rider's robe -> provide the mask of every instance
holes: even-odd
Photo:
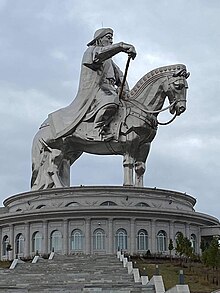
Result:
[[[78,124],[82,121],[87,121],[92,119],[98,111],[99,109],[108,104],[113,104],[118,105],[119,103],[117,88],[121,83],[123,75],[118,66],[112,61],[111,57],[121,51],[120,43],[106,47],[90,46],[85,52],[83,57],[78,92],[72,103],[66,107],[49,114],[45,125],[50,125],[54,138],[58,138],[72,133]],[[128,91],[128,87],[126,83],[126,87]]]

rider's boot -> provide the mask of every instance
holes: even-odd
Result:
[[[110,131],[110,126],[109,128],[110,123],[113,119],[116,112],[117,107],[114,105],[110,105],[103,107],[97,114],[94,122],[94,126],[95,130],[97,128],[99,129],[99,133],[101,140],[108,141],[115,137],[114,136]]]

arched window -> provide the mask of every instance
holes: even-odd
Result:
[[[191,234],[190,240],[191,244],[191,248],[192,246],[194,253],[196,250],[196,235],[195,234]]]
[[[46,207],[47,206],[43,204],[38,206],[37,205],[36,209],[41,209]]]
[[[117,204],[115,202],[111,201],[106,201],[102,203],[101,202],[100,206],[116,206]]]
[[[161,230],[160,230],[157,235],[157,248],[158,252],[165,252],[167,249],[167,236],[165,231]]]
[[[149,207],[149,205],[147,203],[141,202],[137,204],[136,205],[136,206],[141,207]]]
[[[9,243],[9,238],[6,234],[3,238],[2,243],[2,254],[3,256],[7,255],[7,247]]]
[[[100,229],[96,229],[93,234],[93,246],[94,250],[104,250],[105,248],[105,234],[104,230]]]
[[[148,234],[146,230],[142,229],[138,231],[137,240],[137,244],[138,250],[148,250]]]
[[[81,230],[77,229],[75,230],[73,230],[71,234],[71,250],[83,250],[83,235]]]
[[[38,231],[34,233],[32,237],[32,251],[36,253],[37,251],[38,253],[42,252],[42,234]]]
[[[116,248],[122,250],[120,249],[125,250],[127,249],[127,231],[124,229],[119,229],[116,233]]]
[[[67,204],[66,203],[66,207],[75,207],[79,206],[79,203],[75,202],[71,202]]]
[[[17,256],[23,256],[24,250],[24,236],[20,233],[16,236],[15,241],[15,252]]]
[[[62,235],[60,231],[56,230],[51,233],[51,246],[50,244],[51,251],[57,252],[61,252],[62,250]]]

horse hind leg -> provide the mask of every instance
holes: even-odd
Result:
[[[64,158],[64,160],[63,158],[59,167],[59,171],[57,175],[58,175],[59,181],[63,183],[61,184],[65,187],[69,187],[70,185],[70,160]]]
[[[51,144],[54,140],[50,127],[41,128],[35,136],[33,141],[32,152],[32,173],[31,186],[32,190],[35,190],[51,188],[57,188],[65,186],[65,183],[63,183],[62,177],[59,176],[60,168],[63,164],[62,163],[64,156],[63,151],[59,148],[60,144],[59,140],[56,141],[56,146]]]
[[[83,151],[75,151],[67,150],[66,154],[65,152],[65,157],[62,162],[62,168],[60,168],[60,170],[59,174],[62,179],[62,181],[65,185],[66,186],[70,186],[70,169],[71,165],[73,165],[76,160],[83,154]]]

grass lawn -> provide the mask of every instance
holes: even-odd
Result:
[[[11,261],[0,261],[0,268],[4,268],[8,269],[10,266],[11,265]]]
[[[141,272],[145,269],[149,278],[150,279],[155,273],[156,269],[156,265],[158,265],[160,275],[162,275],[165,287],[166,291],[167,290],[178,284],[179,278],[179,271],[182,270],[184,271],[185,284],[189,285],[190,293],[209,293],[215,290],[220,288],[220,272],[213,272],[212,270],[205,267],[200,263],[184,264],[184,267],[181,266],[179,262],[175,261],[170,262],[170,260],[163,261],[145,260],[137,259],[136,262]],[[217,274],[219,274],[218,279],[219,277],[219,285],[217,285]],[[212,283],[214,279],[214,284]]]

